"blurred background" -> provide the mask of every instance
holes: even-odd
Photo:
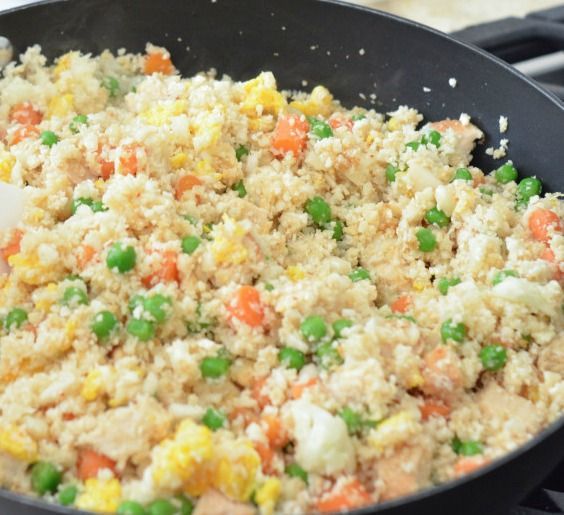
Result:
[[[388,11],[404,17],[413,19],[447,32],[457,30],[467,26],[509,16],[522,16],[530,11],[543,9],[564,3],[563,0],[356,0],[352,2]],[[0,10],[31,3],[37,0],[0,0]]]

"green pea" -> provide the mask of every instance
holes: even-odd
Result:
[[[101,201],[95,201],[90,198],[81,197],[73,200],[71,207],[71,212],[73,216],[79,207],[83,205],[87,206],[94,212],[103,212],[108,210]]]
[[[325,200],[318,196],[308,200],[305,207],[305,211],[310,215],[315,224],[319,226],[323,226],[331,221],[331,209],[329,205]]]
[[[336,347],[330,342],[326,342],[319,345],[316,349],[315,353],[319,364],[322,368],[329,369],[335,366],[342,364],[344,361],[341,355]]]
[[[134,501],[123,501],[119,506],[116,513],[119,515],[146,515],[146,512],[142,505]]]
[[[264,288],[265,290],[270,292],[274,290],[276,288],[272,284],[267,282],[267,283],[264,284]]]
[[[371,280],[369,272],[365,269],[361,267],[359,267],[349,273],[349,277],[352,282],[357,282],[363,280]]]
[[[520,181],[518,188],[517,196],[519,201],[525,205],[527,204],[531,197],[540,195],[542,191],[542,182],[535,177],[527,177]]]
[[[46,130],[48,131],[43,131],[40,135],[40,140],[42,144],[51,147],[60,141],[59,140],[58,136],[52,131],[50,131]]]
[[[482,348],[479,354],[480,359],[484,368],[489,371],[497,371],[504,367],[506,363],[507,359],[507,351],[503,346],[495,344],[496,345],[489,345]]]
[[[200,238],[196,236],[188,236],[183,238],[181,242],[181,246],[183,253],[190,255],[198,248],[201,242]]]
[[[226,418],[224,414],[219,411],[212,408],[208,408],[202,419],[202,423],[212,430],[215,431],[223,427],[226,422]]]
[[[454,278],[442,278],[438,281],[437,285],[439,292],[443,295],[447,295],[448,291],[451,286],[454,286],[461,283],[461,279],[457,277],[452,277]]]
[[[237,192],[239,198],[243,198],[247,195],[247,191],[242,180],[240,180],[232,186],[232,190]]]
[[[461,441],[457,436],[452,440],[451,446],[454,452],[459,455],[466,456],[472,456],[483,453],[483,446],[481,442],[477,441],[470,440],[466,441]]]
[[[390,183],[395,182],[397,173],[399,172],[399,169],[391,164],[388,164],[386,168],[385,173],[387,180]]]
[[[20,308],[14,308],[7,314],[4,325],[7,331],[11,331],[13,327],[17,329],[22,326],[22,324],[28,320],[28,315],[26,311]]]
[[[398,314],[394,313],[385,317],[387,319],[394,319],[407,320],[413,323],[417,324],[417,320],[412,316],[410,315]]]
[[[62,304],[71,307],[75,307],[79,305],[88,305],[89,301],[88,297],[85,291],[81,288],[75,286],[66,288],[63,294]]]
[[[351,117],[351,119],[353,122],[358,121],[365,119],[366,119],[366,115],[362,114],[353,114]]]
[[[363,427],[363,419],[360,413],[355,411],[349,407],[344,407],[338,414],[344,421],[347,427],[349,434],[355,434],[361,431]]]
[[[418,150],[420,146],[420,142],[418,141],[412,141],[406,144],[407,149],[408,148],[410,148],[414,151],[416,151]]]
[[[31,473],[31,484],[34,491],[40,495],[44,495],[47,493],[55,493],[62,479],[62,472],[52,463],[43,461],[39,461],[32,466]]]
[[[470,172],[467,168],[461,168],[457,169],[454,176],[452,180],[458,180],[470,181],[474,180]]]
[[[75,134],[79,132],[82,125],[87,126],[88,124],[88,117],[85,115],[78,115],[73,118],[73,119],[69,126],[70,130],[73,134]]]
[[[242,145],[240,145],[235,151],[235,153],[237,161],[241,161],[243,157],[248,155],[250,151],[249,150],[246,146]]]
[[[296,349],[289,347],[283,347],[279,352],[278,356],[280,363],[292,369],[300,370],[305,364],[306,359],[304,353]]]
[[[174,505],[170,501],[163,499],[157,499],[147,506],[147,515],[175,515],[176,509]]]
[[[147,298],[144,302],[144,308],[154,319],[155,323],[163,323],[167,319],[170,314],[172,304],[172,300],[170,297],[159,294],[155,294]]]
[[[290,477],[297,478],[301,479],[304,483],[308,484],[308,473],[300,465],[296,463],[288,464],[285,469],[285,473]]]
[[[518,273],[516,271],[512,270],[504,270],[496,272],[492,280],[492,285],[494,286],[503,282],[506,278],[511,277],[519,277]]]
[[[179,494],[173,497],[180,505],[180,510],[177,515],[191,515],[194,509],[194,503],[183,494]]]
[[[144,342],[151,340],[155,334],[155,328],[153,323],[149,321],[141,319],[133,319],[128,322],[126,328],[127,332],[141,341]]]
[[[430,131],[426,138],[426,141],[430,144],[435,146],[438,147],[440,146],[441,138],[442,138],[441,133],[435,130],[431,130],[433,131]]]
[[[314,135],[320,139],[324,139],[333,136],[333,132],[329,124],[325,122],[314,117],[308,116],[307,119],[309,123],[310,127],[310,132]]]
[[[316,342],[322,339],[326,335],[327,331],[326,324],[322,317],[315,315],[311,315],[303,320],[300,326],[300,330],[302,335],[306,341],[311,342]]]
[[[103,340],[107,339],[115,328],[117,327],[118,321],[114,314],[109,311],[101,311],[95,315],[91,324],[91,329],[98,339],[99,340]]]
[[[342,241],[344,235],[343,224],[340,220],[336,220],[334,223],[333,229],[332,238],[337,241]]]
[[[454,324],[450,318],[442,324],[440,329],[442,341],[446,343],[449,339],[459,343],[463,342],[466,337],[467,331],[466,326],[462,323]]]
[[[208,378],[219,378],[225,375],[228,371],[231,365],[231,361],[229,359],[221,357],[205,357],[200,364],[200,370],[203,377]]]
[[[118,81],[115,77],[107,76],[102,79],[102,85],[108,92],[110,97],[115,97],[119,94],[120,90],[120,85]]]
[[[333,322],[332,326],[335,337],[336,338],[340,338],[344,335],[342,333],[344,329],[348,328],[353,326],[353,322],[351,320],[345,319],[340,319]]]
[[[518,173],[515,167],[510,163],[506,163],[496,170],[494,174],[496,181],[501,184],[506,184],[510,182],[515,181],[518,177]]]
[[[195,226],[198,224],[198,220],[197,218],[193,216],[188,214],[189,215],[183,215],[183,218],[188,221],[191,225]]]
[[[480,187],[479,190],[481,194],[489,197],[493,196],[493,190],[484,187]]]
[[[430,229],[420,228],[416,233],[416,237],[419,243],[419,250],[422,252],[430,252],[434,251],[437,245],[436,237]]]
[[[60,504],[64,506],[68,506],[72,505],[75,501],[78,492],[78,488],[74,485],[70,485],[60,490],[58,494],[57,499]]]
[[[449,225],[450,221],[450,217],[449,217],[441,210],[436,207],[430,209],[426,212],[424,217],[426,221],[430,224],[436,225],[437,226],[443,228]]]
[[[120,242],[115,242],[108,252],[106,260],[107,267],[111,270],[121,273],[125,273],[133,269],[136,264],[136,254],[135,249],[131,246],[126,246]]]

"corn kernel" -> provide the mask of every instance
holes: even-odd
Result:
[[[170,159],[170,165],[172,169],[176,170],[181,168],[186,164],[188,157],[186,153],[182,152],[178,152],[173,155]]]
[[[88,402],[94,401],[103,391],[103,379],[101,371],[98,368],[89,372],[83,384],[81,391],[81,396]]]
[[[68,93],[59,96],[53,97],[49,103],[47,111],[47,117],[63,117],[67,115],[73,111],[74,105],[74,98],[72,94]]]
[[[5,428],[0,428],[0,452],[4,452],[19,460],[27,462],[32,462],[36,460],[38,456],[38,450],[36,442],[19,428],[15,426],[9,426]]]
[[[256,490],[255,499],[259,507],[261,515],[272,515],[274,511],[274,508],[281,494],[281,484],[279,479],[275,478],[268,478],[264,484]]]
[[[0,155],[0,181],[6,182],[10,182],[12,170],[14,165],[16,161],[15,157],[10,154],[6,152],[2,152]]]
[[[297,266],[289,266],[286,271],[286,275],[289,277],[292,282],[297,282],[305,277],[305,274],[301,267]]]
[[[102,513],[114,513],[117,509],[121,500],[121,486],[119,481],[114,478],[105,480],[94,478],[85,480],[84,489],[77,499],[76,506],[82,510],[92,511]]]
[[[426,282],[419,280],[414,280],[412,284],[413,288],[417,291],[423,291],[426,287]]]

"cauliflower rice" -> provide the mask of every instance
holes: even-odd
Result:
[[[92,512],[166,514],[238,514],[288,514],[341,511],[402,496],[470,472],[521,445],[564,411],[563,250],[561,194],[540,195],[538,180],[518,181],[512,162],[488,174],[469,164],[474,144],[483,135],[466,116],[427,124],[416,110],[404,106],[386,116],[371,110],[343,108],[322,85],[307,93],[278,91],[274,76],[266,71],[246,83],[204,72],[186,80],[176,72],[165,50],[148,44],[146,55],[105,52],[97,57],[69,51],[50,66],[35,46],[6,68],[0,86],[0,189],[23,189],[25,204],[20,222],[0,231],[0,247],[9,267],[0,277],[0,486]]]

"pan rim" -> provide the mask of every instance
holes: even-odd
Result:
[[[436,495],[455,490],[463,485],[506,465],[521,456],[527,453],[541,442],[560,431],[564,431],[564,414],[526,442],[501,457],[473,472],[462,477],[423,489],[412,494],[388,501],[369,505],[346,512],[352,515],[366,515],[380,513],[401,506],[412,506],[416,509],[416,504],[420,501]],[[464,41],[430,26],[373,8],[362,5],[355,5],[342,0],[303,0],[311,3],[335,5],[345,9],[365,12],[373,16],[378,16],[412,28],[432,34],[436,37],[445,40],[470,52],[477,54],[496,65],[505,72],[524,82],[535,92],[549,101],[564,114],[564,103],[556,95],[542,87],[538,82],[524,74],[508,63],[473,44]],[[51,513],[63,515],[78,515],[91,513],[74,508],[70,508],[47,502],[37,497],[0,488],[0,497],[11,501]],[[67,3],[74,0],[39,0],[25,5],[11,8],[0,12],[0,18],[18,12],[46,5]]]

